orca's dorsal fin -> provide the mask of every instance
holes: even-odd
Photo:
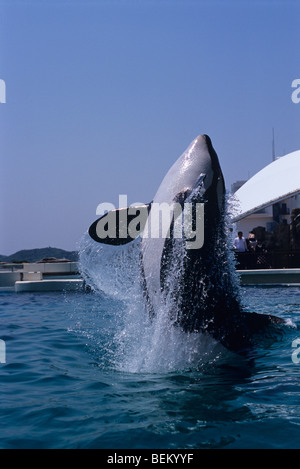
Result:
[[[106,213],[94,222],[89,229],[89,236],[95,241],[99,243],[118,246],[127,244],[135,240],[144,230],[147,220],[149,212],[151,207],[151,203],[139,206],[133,206],[112,210]]]

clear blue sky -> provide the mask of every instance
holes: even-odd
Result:
[[[300,104],[294,104],[291,99],[293,79],[300,78],[300,1],[128,0],[71,1],[39,0],[0,0],[0,78],[5,80],[7,88],[7,104],[0,104],[0,254],[10,254],[21,249],[50,246],[71,250],[94,219],[97,205],[102,202],[118,203],[118,194],[127,194],[129,202],[150,202],[167,170],[199,133],[207,133],[211,138],[219,156],[228,189],[236,179],[246,179],[272,161],[272,126],[275,130],[277,156],[300,149]]]

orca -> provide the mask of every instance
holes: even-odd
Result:
[[[225,189],[224,179],[218,157],[210,138],[206,135],[199,135],[178,159],[167,173],[151,203],[136,209],[139,216],[143,210],[143,216],[139,221],[139,229],[136,234],[141,234],[140,255],[144,291],[150,315],[154,317],[165,304],[172,305],[168,316],[175,327],[179,327],[188,334],[196,332],[208,334],[232,351],[240,351],[252,345],[258,333],[262,333],[268,327],[283,324],[283,320],[273,315],[245,312],[242,307],[233,264],[230,259],[226,228]],[[89,234],[95,241],[118,245],[130,242],[135,238],[127,233],[120,236],[121,226],[127,218],[128,223],[133,221],[132,209],[128,208],[115,212],[116,233],[114,237],[99,238],[98,223],[107,223],[111,214],[104,215],[90,227]],[[153,216],[156,208],[161,208],[165,206],[170,207],[165,236],[161,232],[161,218]],[[176,226],[189,226],[189,230],[181,230],[181,236],[176,235]],[[186,205],[190,210],[190,219],[185,209]],[[185,223],[185,218],[189,220],[189,225]]]

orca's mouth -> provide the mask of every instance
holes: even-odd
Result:
[[[207,190],[204,185],[204,181],[205,181],[207,175],[205,173],[201,173],[194,187],[187,196],[185,200],[186,203],[191,203],[195,202],[199,203],[203,203],[207,200],[205,198],[206,190]]]
[[[206,175],[205,173],[201,173],[199,178],[196,183],[195,187],[197,187],[201,188],[203,185],[205,178],[206,180]]]
[[[182,206],[186,203],[193,203],[195,202],[200,203],[204,203],[206,202],[205,193],[206,195],[206,190],[204,186],[204,181],[206,177],[205,173],[201,174],[194,187],[195,188],[187,188],[178,193],[174,198],[173,201],[182,205]]]

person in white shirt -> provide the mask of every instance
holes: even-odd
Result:
[[[243,238],[243,234],[240,230],[240,232],[238,232],[238,237],[234,239],[234,247],[237,252],[245,252],[248,250],[246,241],[244,237]]]

